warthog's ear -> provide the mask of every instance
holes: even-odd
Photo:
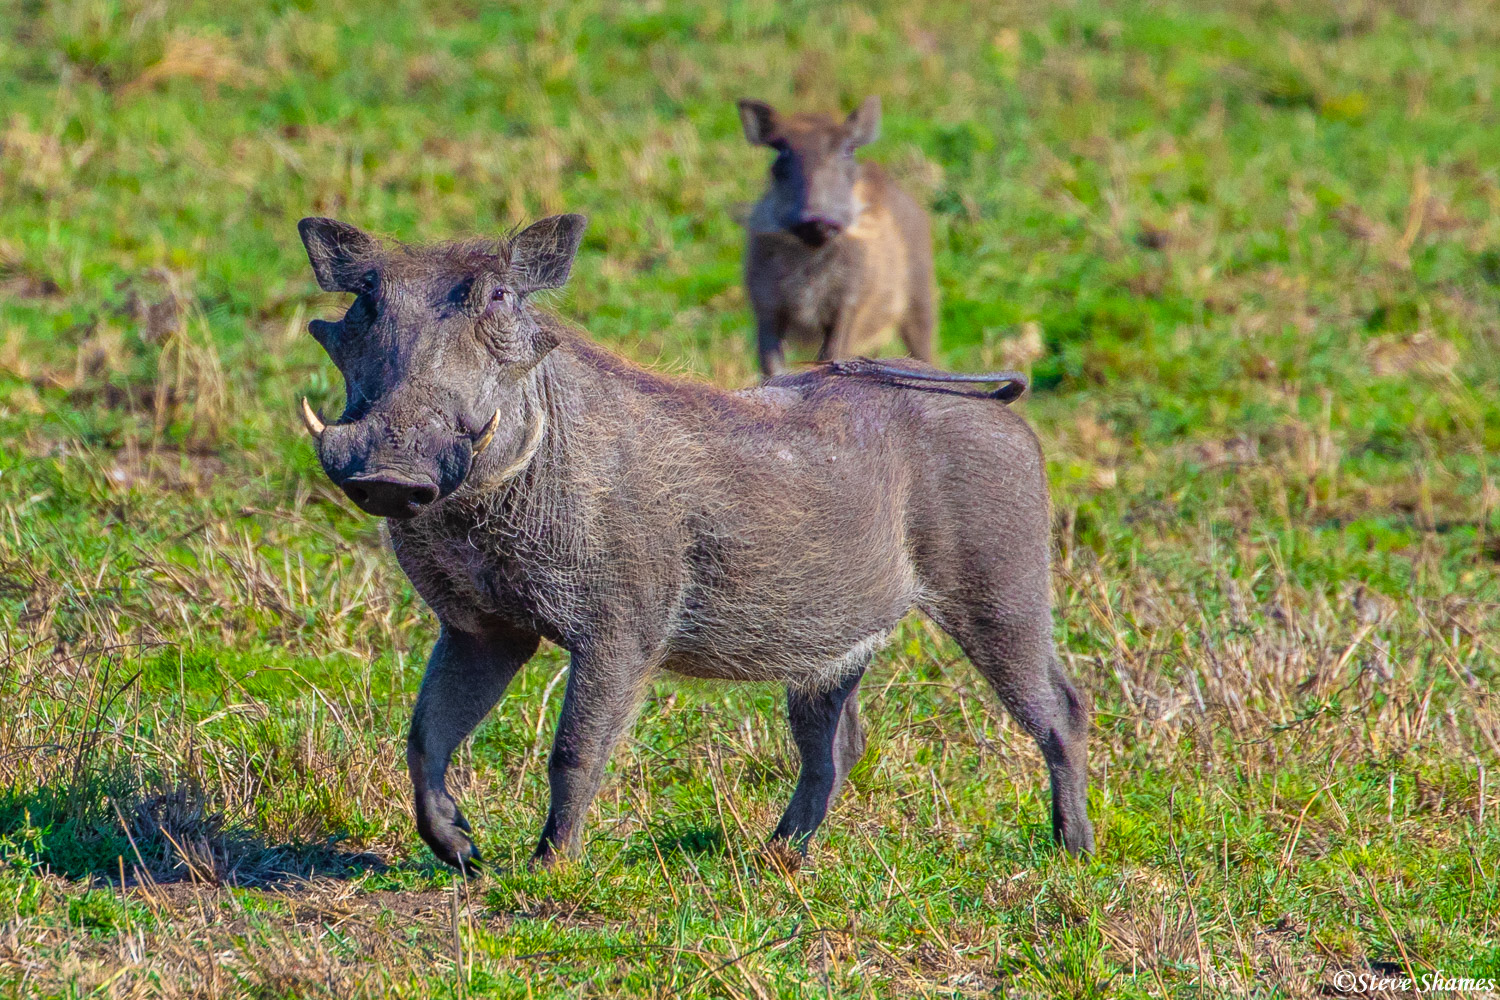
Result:
[[[881,114],[881,103],[878,96],[870,96],[847,117],[844,128],[850,147],[855,148],[869,144],[879,137]]]
[[[531,225],[512,240],[510,251],[511,284],[523,293],[562,286],[567,281],[587,223],[586,217],[579,214],[565,214],[546,218]]]
[[[777,133],[777,112],[769,105],[760,101],[748,99],[742,99],[737,102],[744,133],[748,142],[753,145],[767,145]]]
[[[381,247],[376,239],[354,226],[330,218],[302,218],[298,227],[317,281],[324,291],[358,292],[362,290],[363,280]]]

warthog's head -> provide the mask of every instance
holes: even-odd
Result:
[[[771,185],[765,201],[775,225],[797,236],[810,246],[820,246],[853,224],[859,213],[855,189],[857,169],[853,151],[878,137],[881,111],[878,97],[869,97],[843,121],[817,114],[781,115],[767,103],[740,99],[738,106],[746,138],[751,144],[770,146],[778,154],[771,167]]]
[[[510,434],[522,425],[523,379],[557,343],[556,336],[542,325],[526,299],[533,292],[565,283],[586,222],[581,215],[560,215],[540,221],[508,241],[479,241],[422,247],[388,246],[351,225],[320,217],[301,220],[299,229],[319,285],[326,290],[352,293],[357,297],[339,322],[313,321],[308,328],[343,374],[347,400],[341,417],[326,426],[303,399],[303,415],[326,473],[363,511],[383,517],[410,518],[459,488],[500,427]]]

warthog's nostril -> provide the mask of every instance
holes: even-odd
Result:
[[[805,243],[812,246],[820,246],[840,234],[843,228],[841,223],[823,216],[807,216],[792,228],[792,232]]]
[[[440,492],[438,486],[428,481],[416,481],[389,475],[385,476],[366,476],[346,481],[342,486],[349,498],[364,511],[378,516],[402,518],[415,515],[419,509],[436,501]]]

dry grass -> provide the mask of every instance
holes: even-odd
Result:
[[[26,709],[0,721],[0,787],[31,791],[9,805],[49,816],[48,833],[17,829],[11,842],[42,864],[1,940],[0,960],[35,984],[106,984],[117,995],[384,995],[461,969],[519,983],[533,976],[536,952],[562,952],[591,970],[636,967],[635,942],[670,941],[675,915],[788,914],[795,926],[693,947],[652,945],[649,965],[713,990],[772,990],[793,959],[842,983],[984,995],[999,984],[1032,982],[1087,994],[1126,970],[1146,989],[1200,977],[1224,992],[1314,996],[1332,969],[1397,961],[1403,947],[1424,962],[1497,932],[1494,910],[1446,927],[1425,916],[1423,900],[1461,857],[1481,882],[1493,861],[1494,785],[1481,786],[1479,765],[1495,760],[1497,720],[1492,692],[1472,675],[1494,629],[1494,602],[1395,600],[1360,587],[1329,597],[1267,571],[1253,594],[1221,568],[1254,561],[1252,546],[1192,530],[1165,538],[1170,566],[1121,566],[1087,548],[1060,552],[1058,598],[1074,650],[1069,661],[1099,708],[1094,795],[1104,853],[1083,870],[1045,848],[1039,758],[1028,738],[995,716],[980,682],[930,626],[913,622],[864,695],[872,749],[807,872],[755,856],[793,775],[793,755],[767,696],[694,689],[653,700],[596,811],[588,859],[560,877],[504,873],[524,853],[543,798],[535,709],[552,667],[536,670],[479,743],[490,750],[459,770],[502,871],[499,880],[457,891],[429,862],[414,862],[399,733],[405,698],[375,675],[308,683],[290,667],[273,698],[236,688],[232,672],[216,670],[214,697],[160,697],[173,689],[143,619],[95,646],[58,643],[46,612],[12,635],[6,702]],[[176,584],[151,601],[164,619],[236,603],[289,618],[325,601],[300,597],[259,552],[210,535],[195,556],[218,571]],[[939,918],[931,900],[955,891],[974,900]],[[1057,937],[1076,942],[1075,966],[1055,958]],[[886,887],[851,913],[867,879]],[[546,928],[550,948],[521,944]]]

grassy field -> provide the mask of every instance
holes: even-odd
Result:
[[[1500,10],[1483,0],[914,4],[334,2],[0,1],[0,997],[1201,997],[1335,994],[1339,971],[1500,977],[1500,108]],[[337,413],[343,389],[304,324],[341,306],[315,288],[293,225],[321,213],[410,240],[493,233],[550,211],[586,211],[593,221],[571,285],[551,305],[630,358],[737,386],[755,377],[738,223],[767,166],[741,139],[734,97],[834,109],[875,91],[885,99],[885,134],[870,149],[933,212],[944,360],[950,367],[1027,366],[1036,386],[1021,406],[1047,443],[1055,498],[1058,640],[1096,711],[1092,801],[1100,853],[1083,863],[1052,851],[1042,761],[946,639],[918,618],[907,622],[863,689],[871,748],[801,873],[786,876],[760,854],[796,774],[779,691],[660,682],[613,765],[580,862],[546,875],[524,869],[545,810],[545,755],[566,657],[545,648],[461,755],[464,801],[493,872],[465,889],[421,845],[409,816],[403,730],[434,624],[364,519],[324,480],[294,413],[300,394]]]

